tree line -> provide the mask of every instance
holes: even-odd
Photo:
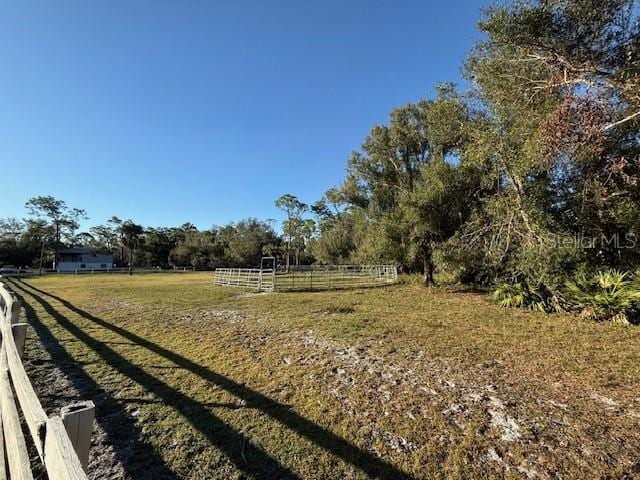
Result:
[[[274,229],[273,222],[251,218],[203,230],[190,223],[175,227],[145,227],[130,219],[124,220],[114,215],[104,223],[91,227],[85,231],[80,230],[81,221],[88,219],[86,210],[68,206],[65,201],[49,196],[32,197],[24,204],[29,216],[24,219],[10,218],[0,219],[0,265],[47,269],[56,268],[61,250],[72,247],[82,247],[113,255],[115,265],[119,267],[192,267],[202,270],[210,270],[219,267],[256,267],[264,256],[274,257],[283,268],[316,262],[311,247],[316,237],[316,222],[304,215],[312,210],[292,195],[282,195],[274,204],[285,213],[281,234]]]
[[[50,196],[40,196],[29,199],[25,206],[30,216],[23,220],[12,218],[0,220],[0,265],[54,269],[61,249],[69,247],[84,247],[113,255],[115,265],[121,267],[193,267],[199,269],[213,269],[220,266],[253,266],[258,265],[262,256],[277,254],[283,242],[270,223],[252,218],[205,230],[198,230],[194,225],[187,223],[178,227],[144,227],[131,220],[123,220],[115,216],[103,224],[91,227],[88,231],[79,231],[80,221],[86,218],[86,212],[81,209],[71,208],[63,201]]]

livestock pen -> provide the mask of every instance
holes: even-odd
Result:
[[[397,282],[398,275],[396,266],[392,265],[312,265],[308,266],[297,266],[281,270],[274,268],[259,268],[254,269],[240,268],[217,268],[214,277],[214,285],[245,288],[263,292],[280,291],[326,290],[389,285]]]

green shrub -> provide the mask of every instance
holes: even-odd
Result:
[[[542,312],[549,312],[558,310],[552,298],[545,294],[539,289],[534,288],[525,282],[518,282],[513,284],[502,284],[495,288],[491,295],[491,299],[496,302],[501,306],[507,308],[522,308]]]
[[[629,272],[623,272],[616,270],[606,270],[589,275],[581,274],[574,280],[566,283],[566,290],[567,299],[579,310],[584,317],[601,321],[618,321],[622,323],[634,322],[638,320],[638,308],[640,304],[640,274],[633,275]]]
[[[424,279],[423,275],[419,274],[398,274],[398,284],[407,285],[419,285],[423,283]]]

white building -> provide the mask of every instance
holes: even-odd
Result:
[[[102,254],[96,253],[96,250],[85,248],[70,248],[59,251],[59,260],[57,270],[59,272],[66,272],[79,270],[107,270],[113,268],[113,259],[112,255]]]

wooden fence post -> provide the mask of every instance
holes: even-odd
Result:
[[[57,416],[53,416],[46,421],[46,433],[44,451],[44,462],[46,467],[47,475],[50,480],[85,480],[87,479],[61,418]]]
[[[16,324],[19,322],[19,317],[21,305],[20,300],[14,295],[12,295],[13,302],[10,314],[11,315],[10,320],[11,325]]]
[[[79,401],[66,406],[61,409],[61,417],[66,430],[82,466],[85,471],[87,467],[91,442],[91,436],[93,429],[93,423],[95,416],[95,404],[91,401]]]
[[[15,345],[21,360],[23,358],[26,336],[27,329],[28,325],[27,323],[14,323],[11,327]]]

